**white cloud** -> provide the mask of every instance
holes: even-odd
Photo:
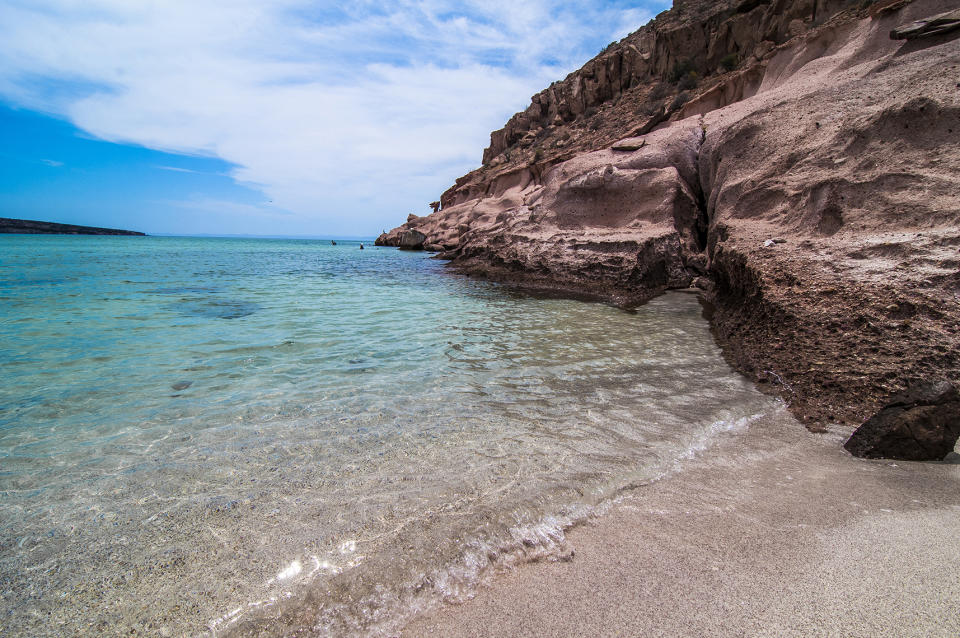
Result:
[[[0,97],[15,104],[67,116],[78,127],[104,139],[182,153],[216,156],[235,164],[234,179],[264,191],[265,197],[313,227],[335,231],[372,232],[403,220],[409,211],[419,212],[459,175],[477,166],[489,133],[526,104],[529,96],[582,63],[631,23],[636,28],[651,15],[641,4],[666,5],[663,1],[604,8],[554,0],[466,0],[395,0],[342,3],[295,0],[231,0],[140,2],[125,0],[7,0],[0,7]]]
[[[50,159],[41,159],[40,162],[50,167],[60,167],[64,166],[64,162],[59,161]]]

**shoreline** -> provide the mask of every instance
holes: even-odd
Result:
[[[610,305],[627,312],[634,312],[640,307],[668,293],[694,294],[702,307],[702,316],[708,324],[713,339],[726,363],[740,375],[750,380],[755,388],[762,393],[781,398],[799,424],[813,433],[825,433],[830,421],[846,426],[854,426],[847,435],[869,418],[869,413],[852,418],[849,413],[862,411],[857,405],[833,409],[829,419],[824,418],[823,410],[818,404],[824,400],[825,392],[814,385],[798,396],[796,390],[772,370],[764,370],[765,366],[772,368],[775,361],[756,354],[757,348],[745,344],[745,337],[730,330],[730,325],[740,325],[718,297],[712,283],[679,287],[664,287],[657,289],[627,288],[603,282],[571,279],[563,280],[524,271],[513,271],[507,268],[487,265],[475,259],[465,263],[439,253],[432,258],[446,260],[445,266],[451,274],[492,282],[521,293],[538,297],[576,300]],[[757,315],[777,314],[766,301],[761,301]],[[797,360],[805,361],[813,357],[793,349],[790,354]],[[844,418],[838,420],[836,414],[843,414]]]
[[[402,635],[484,636],[683,635],[736,636],[740,635],[949,636],[960,634],[960,542],[954,533],[960,524],[960,465],[863,460],[850,457],[841,447],[846,428],[832,428],[825,434],[810,433],[783,410],[687,461],[683,470],[624,494],[606,513],[568,531],[566,542],[574,550],[570,560],[531,563],[495,576],[468,603],[447,604],[408,623]]]

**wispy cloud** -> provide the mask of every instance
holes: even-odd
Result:
[[[217,156],[237,166],[231,175],[240,183],[261,189],[277,206],[314,221],[336,222],[348,212],[355,226],[367,214],[366,226],[378,228],[421,208],[462,173],[476,166],[490,131],[498,127],[536,91],[579,65],[605,44],[667,6],[669,1],[606,2],[589,6],[562,0],[465,0],[360,0],[350,3],[291,0],[167,0],[161,3],[132,3],[125,0],[9,0],[0,6],[0,98],[19,105],[64,115],[82,129],[104,139],[182,153]]]
[[[64,162],[59,161],[50,159],[41,159],[40,162],[50,167],[60,167],[64,166]]]
[[[268,218],[286,217],[294,213],[276,206],[272,201],[264,201],[253,204],[243,203],[199,195],[194,195],[188,199],[182,200],[171,200],[164,203],[168,206],[193,211],[221,215],[226,214],[249,217]]]
[[[179,167],[170,166],[162,165],[156,165],[155,168],[162,170],[174,172],[188,173],[195,174],[202,174],[202,172],[191,169]]]

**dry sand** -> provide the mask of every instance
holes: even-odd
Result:
[[[959,636],[960,627],[960,465],[861,460],[850,457],[840,446],[848,430],[811,435],[785,411],[728,438],[672,475],[626,493],[608,513],[570,531],[567,540],[576,553],[572,560],[530,564],[498,576],[466,604],[446,605],[406,626],[405,636]]]

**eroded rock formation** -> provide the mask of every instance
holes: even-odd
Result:
[[[887,0],[873,3],[788,0],[675,3],[674,9],[610,48],[577,72],[534,97],[530,107],[493,135],[482,168],[462,178],[441,197],[442,209],[380,236],[378,244],[397,245],[402,234],[413,229],[425,234],[424,244],[465,271],[532,286],[591,294],[623,304],[638,303],[666,289],[698,286],[715,308],[711,321],[729,359],[749,376],[781,393],[792,409],[815,429],[829,422],[859,424],[880,409],[887,398],[918,378],[960,379],[960,152],[960,31],[937,32],[913,41],[891,39],[891,31],[955,8],[945,0]]]

